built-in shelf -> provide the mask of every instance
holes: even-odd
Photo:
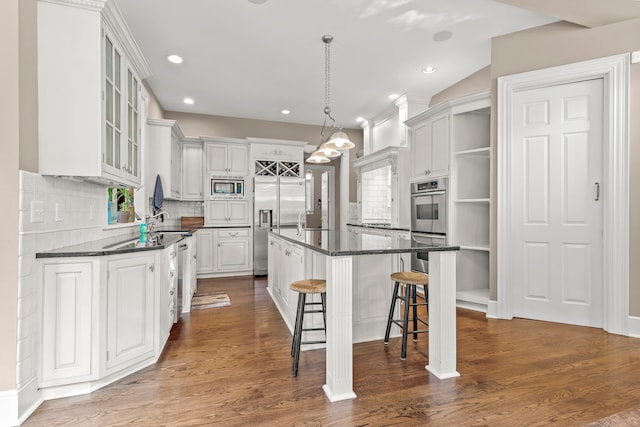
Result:
[[[487,312],[490,284],[490,245],[491,185],[490,181],[491,159],[490,136],[490,97],[488,92],[468,99],[468,103],[461,103],[451,113],[451,169],[450,180],[451,214],[450,243],[460,246],[457,258],[457,306]]]
[[[473,199],[459,199],[453,201],[456,203],[490,203],[490,199],[488,198],[475,198]]]
[[[461,250],[465,250],[480,251],[489,252],[490,250],[489,246],[487,245],[478,245],[464,244],[462,243],[459,245]]]
[[[460,156],[469,156],[473,155],[477,156],[488,157],[490,156],[490,147],[483,147],[479,148],[464,150],[456,152],[453,154]]]

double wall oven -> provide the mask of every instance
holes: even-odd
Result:
[[[414,242],[431,245],[442,245],[447,243],[447,191],[448,177],[426,181],[411,183],[411,237]],[[412,271],[428,273],[428,252],[422,253],[412,253],[411,266]]]

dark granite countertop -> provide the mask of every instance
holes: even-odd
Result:
[[[269,233],[291,242],[330,256],[365,255],[420,252],[443,251],[458,251],[460,246],[434,245],[427,245],[404,239],[397,240],[393,238],[376,234],[359,233],[342,232],[337,230],[329,230],[307,229],[303,230],[302,235],[298,235],[296,229],[287,229],[273,230]]]
[[[410,231],[410,229],[406,228],[398,227],[394,227],[389,224],[375,223],[362,223],[358,224],[354,223],[347,223],[347,226],[364,228],[371,229],[393,230],[396,231]]]
[[[36,258],[84,257],[87,256],[101,256],[163,249],[173,244],[178,242],[190,234],[179,230],[166,230],[162,232],[149,233],[146,243],[141,243],[139,237],[132,236],[128,238],[122,236],[98,240],[84,243],[36,253]]]

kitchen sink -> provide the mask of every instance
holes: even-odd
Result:
[[[132,238],[128,240],[121,242],[105,246],[104,249],[107,250],[114,250],[126,248],[132,248],[146,247],[148,244],[140,242],[139,238],[135,237],[137,238]]]

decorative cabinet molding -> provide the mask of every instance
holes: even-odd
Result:
[[[184,139],[184,135],[175,120],[153,119],[147,119],[148,131],[148,156],[147,179],[148,185],[154,185],[156,180],[156,176],[160,175],[163,188],[165,194],[165,198],[177,200],[181,199],[182,167],[182,147],[180,142]]]
[[[182,180],[181,200],[200,201],[204,201],[203,184],[203,143],[198,139],[194,141],[188,138],[182,142]]]
[[[213,139],[201,137],[204,143],[205,171],[205,179],[212,175],[217,176],[224,176],[243,177],[248,175],[248,145],[242,140],[227,138],[217,138]]]
[[[140,82],[150,75],[150,71],[114,2],[88,1],[38,1],[38,86],[39,172],[44,175],[73,176],[109,184],[119,184],[138,187],[141,183],[140,152],[141,123],[145,122],[147,93]],[[133,83],[134,90],[128,92]]]
[[[202,228],[197,231],[197,244],[198,258],[197,271],[198,277],[222,277],[232,275],[244,275],[253,274],[253,263],[252,236],[250,228]]]

